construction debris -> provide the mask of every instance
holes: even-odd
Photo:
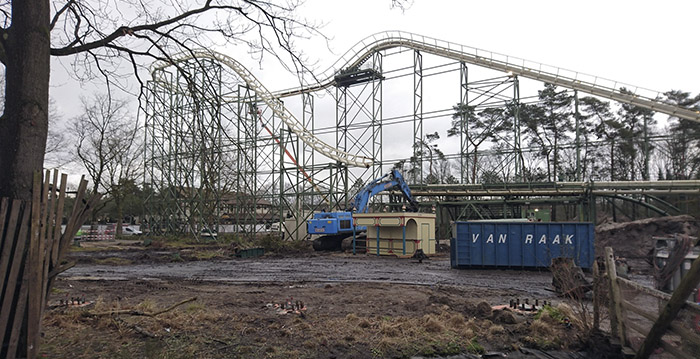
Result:
[[[502,305],[492,306],[492,310],[503,310],[507,308],[512,311],[524,314],[529,313],[535,313],[542,309],[546,305],[552,306],[551,301],[535,299],[531,300],[527,298],[523,299],[519,298],[514,298],[510,300],[508,305]]]
[[[695,236],[700,230],[700,221],[689,215],[682,215],[654,218],[649,218],[636,221],[621,223],[609,223],[598,225],[595,231],[595,246],[597,255],[602,255],[605,247],[609,246],[613,248],[615,255],[625,258],[632,259],[641,258],[650,259],[654,245],[654,241],[651,237],[664,237],[673,234]]]
[[[276,303],[267,303],[266,308],[275,310],[277,314],[282,315],[291,314],[295,314],[299,315],[304,319],[307,308],[303,302],[299,300],[294,300],[292,296],[280,304]]]

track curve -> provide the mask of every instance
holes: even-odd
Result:
[[[397,31],[387,31],[374,34],[358,42],[325,71],[320,76],[314,76],[315,83],[308,83],[296,88],[271,92],[248,70],[233,58],[213,51],[199,50],[188,52],[172,57],[169,62],[159,61],[150,66],[152,77],[156,81],[155,73],[179,62],[197,58],[206,58],[218,61],[238,74],[246,83],[279,118],[304,142],[318,152],[336,161],[352,166],[368,168],[373,165],[374,159],[345,152],[320,140],[307,130],[278,99],[282,98],[322,90],[335,85],[335,76],[342,70],[359,66],[375,52],[395,48],[407,48],[527,78],[552,84],[628,104],[638,106],[683,119],[700,122],[700,111],[683,108],[662,101],[662,92],[623,83],[493,52],[407,32]],[[631,92],[622,92],[623,88]]]
[[[320,75],[316,76],[317,82],[290,89],[274,92],[275,97],[286,97],[321,90],[335,85],[335,76],[340,70],[354,67],[360,64],[375,52],[395,48],[407,48],[523,77],[552,84],[648,109],[684,119],[700,122],[700,111],[683,108],[662,101],[663,92],[652,90],[637,86],[523,59],[412,33],[400,31],[386,31],[371,35],[356,44]],[[622,87],[633,93],[622,93]]]
[[[318,152],[333,160],[338,161],[347,165],[359,167],[370,167],[375,161],[371,158],[348,153],[326,143],[315,136],[299,122],[293,114],[279,101],[278,97],[273,95],[254,75],[237,61],[230,57],[223,54],[211,51],[199,50],[181,54],[172,58],[170,62],[157,62],[151,68],[151,73],[154,80],[157,80],[156,71],[162,70],[175,63],[181,62],[197,58],[205,58],[217,61],[234,71],[260,98],[274,113],[276,117],[280,118],[301,140]]]

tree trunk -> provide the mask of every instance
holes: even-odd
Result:
[[[115,196],[115,204],[117,212],[117,217],[116,236],[121,236],[123,233],[123,202],[121,196],[121,194],[119,194],[119,198]]]
[[[49,0],[23,0],[12,2],[12,25],[3,36],[6,56],[6,73],[5,112],[0,121],[0,197],[8,197],[27,200],[31,199],[31,193],[33,173],[42,169],[48,129],[49,80],[50,72],[50,36],[49,32],[50,8]]]
[[[614,161],[614,153],[615,139],[611,140],[610,149],[610,180],[613,181],[615,180],[614,169],[615,164]]]

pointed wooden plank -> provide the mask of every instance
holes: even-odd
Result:
[[[0,273],[7,273],[7,269],[10,264],[11,256],[13,250],[18,223],[17,222],[19,216],[21,205],[21,200],[13,200],[10,210],[6,234],[3,238],[4,243],[2,251],[0,254]],[[5,283],[0,283],[0,298],[4,298],[4,291]],[[2,222],[6,220],[6,218],[1,218]]]
[[[99,204],[101,196],[100,194],[93,194],[86,202],[81,211],[76,221],[78,223],[78,227],[84,223],[91,215],[94,208]],[[69,246],[67,244],[62,248],[63,252],[60,256],[63,257]]]
[[[44,176],[39,199],[40,209],[39,227],[38,250],[31,264],[37,267],[32,269],[32,285],[29,298],[30,298],[29,307],[30,305],[34,329],[28,334],[28,345],[27,358],[36,358],[39,343],[44,304],[46,283],[46,278],[45,273],[48,273],[47,262],[47,241],[48,224],[50,212],[50,202],[49,189],[51,181],[50,171],[46,170]]]
[[[50,268],[53,246],[54,238],[53,238],[56,216],[55,207],[56,201],[56,190],[58,183],[58,170],[53,170],[53,179],[50,186],[47,187],[48,192],[42,200],[48,195],[46,225],[46,246],[44,251],[42,251],[43,255],[42,289],[41,307],[42,319],[46,304],[49,286],[48,275]],[[47,180],[51,172],[47,171]]]
[[[26,261],[26,250],[27,236],[29,224],[30,212],[29,207],[26,203],[22,203],[18,200],[15,200],[17,208],[20,208],[20,202],[24,208],[19,226],[19,233],[16,248],[12,256],[13,260],[9,269],[9,273],[5,294],[0,305],[0,338],[4,338],[9,325],[8,321],[13,308],[15,308],[15,313],[22,313],[21,316],[24,317],[23,311],[18,311],[15,295],[18,282],[20,282],[21,274],[20,272],[21,264]]]
[[[57,259],[59,262],[64,257],[69,248],[75,234],[79,228],[91,215],[91,211],[99,204],[101,198],[101,194],[94,194],[83,203],[74,207],[73,214],[69,220],[69,224],[61,237],[61,242]],[[59,271],[51,270],[49,277],[49,281],[55,280],[55,276],[63,271]],[[80,191],[86,187],[80,187],[78,195],[80,198]],[[83,184],[87,184],[86,180]]]
[[[12,330],[9,343],[7,355],[7,359],[15,359],[19,341],[19,338],[22,333],[22,323],[26,317],[24,314],[28,303],[29,271],[25,270],[22,279],[20,287],[20,292],[15,309],[15,316],[13,321]]]
[[[77,231],[76,226],[82,225],[82,223],[78,225],[78,218],[84,205],[82,203],[87,183],[87,182],[82,175],[76,195],[75,201],[65,230],[61,240],[61,245],[59,249],[59,259],[64,256],[68,249],[70,242]]]
[[[58,175],[58,171],[54,170],[53,173],[53,179],[49,188],[48,197],[48,210],[46,232],[46,248],[47,254],[46,258],[47,262],[47,267],[50,263],[51,255],[53,248],[54,235],[54,231],[56,224],[56,213],[57,195]]]
[[[41,221],[42,210],[41,199],[42,195],[41,191],[42,187],[41,183],[42,177],[40,172],[35,172],[34,176],[31,220],[31,226],[28,261],[25,268],[29,268],[27,314],[27,358],[31,359],[36,357],[36,349],[38,342],[40,327],[41,314],[40,310],[41,308],[40,301],[42,297],[41,290],[41,278],[43,261],[41,261]]]
[[[8,209],[10,202],[9,198],[0,198],[0,250],[1,250],[4,244],[3,237],[4,230],[6,223],[6,218]],[[0,288],[2,287],[0,284]]]
[[[52,268],[56,267],[61,263],[58,263],[58,256],[59,248],[61,244],[61,230],[63,219],[63,214],[65,202],[66,189],[67,183],[67,175],[62,173],[57,208],[56,225],[54,231],[54,243],[51,256],[52,260]]]
[[[54,241],[51,252],[51,261],[50,270],[48,275],[47,296],[53,284],[53,281],[58,274],[62,272],[57,270],[61,268],[61,257],[59,257],[59,250],[62,245],[62,241],[67,240],[71,242],[73,238],[63,238],[61,231],[61,226],[63,222],[63,216],[67,183],[67,174],[61,174],[61,181],[56,212],[56,224],[54,230]]]

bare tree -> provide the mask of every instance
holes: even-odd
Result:
[[[74,77],[86,81],[98,78],[110,85],[109,90],[116,88],[134,92],[129,79],[135,79],[140,89],[147,74],[147,65],[156,60],[174,63],[178,71],[183,71],[173,58],[176,54],[193,52],[198,49],[221,45],[246,46],[260,62],[267,54],[277,58],[291,70],[301,71],[303,54],[296,49],[294,41],[298,38],[319,35],[315,25],[299,18],[294,14],[301,1],[295,0],[276,3],[269,1],[247,0],[207,0],[195,2],[180,0],[139,1],[123,0],[110,1],[106,0],[82,1],[74,0],[10,0],[0,2],[0,62],[5,66],[6,80],[5,103],[3,118],[0,125],[0,196],[29,199],[32,173],[42,168],[48,130],[50,57],[71,57]]]
[[[110,141],[110,151],[115,153],[113,160],[106,164],[106,170],[108,187],[107,194],[114,201],[118,216],[116,234],[121,236],[124,216],[124,209],[125,199],[136,190],[134,184],[138,182],[143,173],[141,163],[143,151],[143,142],[140,135],[142,129],[138,122],[128,123],[113,134],[113,141]]]
[[[142,175],[141,158],[143,147],[141,132],[142,128],[135,118],[128,114],[128,104],[125,100],[113,99],[106,95],[96,95],[90,99],[82,99],[84,113],[73,120],[72,126],[76,136],[77,148],[76,155],[87,171],[92,180],[94,193],[101,192],[107,194],[107,198],[114,201],[119,219],[117,223],[117,235],[121,234],[124,198],[129,194],[127,190],[134,187],[130,185]]]
[[[96,95],[91,99],[82,98],[83,114],[73,119],[72,126],[76,135],[77,147],[76,155],[87,171],[92,180],[94,193],[107,189],[109,184],[104,181],[108,178],[107,173],[108,164],[117,158],[121,127],[128,125],[130,121],[126,118],[126,102],[122,100],[113,100],[105,95]]]
[[[3,114],[0,120],[0,197],[31,200],[33,174],[43,168],[49,121],[49,80],[51,72],[51,57],[66,57],[72,64],[73,75],[78,79],[88,81],[98,78],[108,84],[108,93],[116,88],[131,92],[143,91],[144,78],[149,75],[147,65],[158,59],[172,65],[186,78],[188,73],[176,60],[175,55],[218,46],[245,47],[260,60],[270,55],[279,60],[289,69],[301,74],[303,69],[303,54],[295,47],[295,38],[320,35],[315,25],[297,17],[295,12],[301,0],[288,0],[277,3],[269,0],[155,0],[151,1],[123,0],[0,0],[0,62],[4,67],[6,77]],[[18,356],[36,357],[35,345],[22,346]],[[134,91],[130,79],[136,79],[138,90]],[[40,323],[32,322],[31,327],[38,327]]]

